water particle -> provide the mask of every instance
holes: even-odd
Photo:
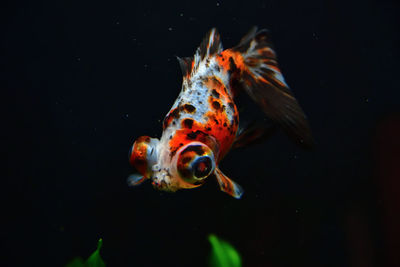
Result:
[[[216,6],[220,6],[220,3],[218,2],[217,1]]]
[[[171,27],[169,27],[168,30],[171,31],[174,29]]]
[[[180,13],[180,17],[183,17],[185,15],[182,13]]]

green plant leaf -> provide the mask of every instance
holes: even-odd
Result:
[[[105,264],[100,255],[100,250],[102,246],[102,239],[100,238],[97,245],[97,249],[93,252],[85,262],[80,258],[76,258],[74,259],[65,266],[66,267],[105,267]]]
[[[85,265],[84,261],[80,258],[76,258],[74,259],[64,266],[67,267],[85,267]]]
[[[210,267],[241,267],[241,258],[239,254],[234,247],[227,242],[220,239],[216,236],[211,233],[208,237],[209,242],[211,243],[212,249],[210,259]]]

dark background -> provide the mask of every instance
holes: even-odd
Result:
[[[98,238],[103,237],[102,256],[108,266],[205,266],[210,249],[207,239],[208,233],[214,233],[234,245],[241,254],[245,266],[395,266],[399,261],[396,251],[399,247],[399,163],[400,108],[399,103],[399,29],[398,24],[399,4],[391,1],[190,1],[186,2],[126,1],[83,1],[79,3],[56,1],[2,3],[0,76],[3,150],[6,157],[1,180],[1,266],[62,266],[76,256],[86,257],[95,249]],[[219,191],[217,183],[213,179],[199,189],[182,191],[172,194],[155,191],[149,183],[133,189],[126,186],[126,177],[133,171],[128,162],[127,153],[135,138],[142,135],[160,137],[162,120],[179,92],[182,78],[175,56],[191,56],[207,31],[214,26],[219,29],[225,49],[234,46],[253,25],[270,29],[284,75],[309,118],[317,145],[313,151],[302,151],[280,132],[261,145],[230,152],[221,165],[221,169],[246,189],[243,199],[236,200]]]

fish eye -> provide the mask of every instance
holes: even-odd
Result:
[[[206,145],[202,143],[198,142],[192,142],[186,146],[178,153],[177,166],[176,166],[182,180],[189,184],[193,186],[197,186],[202,184],[215,168],[214,155],[212,150]]]
[[[192,167],[195,178],[199,179],[203,179],[207,177],[210,173],[212,169],[212,162],[210,158],[211,157],[200,157],[202,158],[198,158],[193,164],[193,167]]]
[[[158,158],[157,151],[157,147],[159,140],[155,138],[151,138],[147,136],[140,136],[134,143],[130,150],[129,155],[129,160],[132,166],[136,168],[139,173],[146,177],[150,177],[152,172],[152,166],[157,163]]]

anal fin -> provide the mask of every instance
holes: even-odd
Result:
[[[230,179],[225,175],[223,174],[221,170],[217,167],[214,172],[214,174],[216,177],[220,187],[221,191],[222,191],[228,194],[237,199],[240,199],[244,191],[243,191],[242,187]]]

